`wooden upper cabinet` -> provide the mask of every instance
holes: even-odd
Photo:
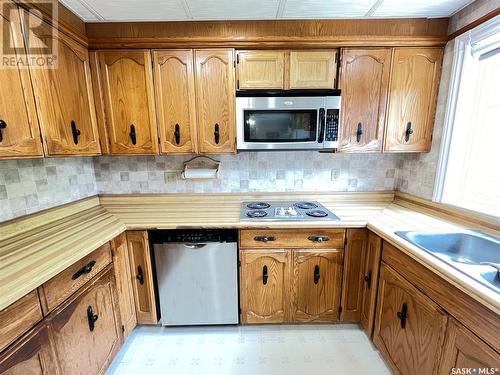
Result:
[[[284,83],[285,51],[261,51],[256,50],[252,51],[237,51],[237,78],[238,80],[237,89],[284,89]]]
[[[29,69],[18,67],[0,68],[0,80],[4,94],[0,96],[0,158],[14,158],[43,156],[43,152],[33,93],[30,78]],[[20,23],[19,14],[15,5],[10,2],[4,2],[0,10],[0,17],[4,28],[4,32],[8,32],[14,41],[16,46],[24,46]],[[18,54],[18,58],[24,58],[25,50]]]
[[[342,62],[340,82],[342,93],[340,137],[339,149],[343,152],[378,152],[382,151],[386,106],[391,59],[391,51],[388,47],[380,49],[342,49]]]
[[[196,138],[195,89],[194,85],[193,52],[189,50],[158,50],[153,52],[153,57],[155,81],[156,105],[158,116],[158,124],[160,140],[160,152],[165,153],[193,153],[197,151]]]
[[[199,152],[211,154],[230,153],[235,152],[235,84],[233,58],[234,53],[233,49],[216,49],[212,50],[195,50],[196,77],[197,123],[198,128]]]
[[[340,297],[341,292],[342,274],[343,250],[331,249],[333,250],[293,250],[293,256],[292,297],[291,308],[292,320],[296,322],[325,322],[338,321],[339,317]]]
[[[451,317],[447,330],[442,359],[439,374],[446,375],[452,374],[452,369],[462,369],[467,368],[474,369],[492,369],[497,368],[500,363],[500,354],[493,349],[481,340],[466,328]],[[488,372],[492,374],[495,372]]]
[[[120,50],[118,51],[99,51],[98,56],[100,68],[100,79],[104,104],[105,119],[111,154],[158,154],[158,140],[156,124],[151,54],[149,50]]]
[[[337,66],[336,62],[337,50],[328,50],[326,51],[290,51],[290,89],[331,89],[335,88],[336,84]]]
[[[375,344],[387,360],[395,373],[404,374],[437,374],[444,336],[448,318],[445,312],[436,304],[391,268],[382,263],[380,274],[375,327],[373,339]]]
[[[242,323],[281,323],[289,321],[289,285],[291,254],[291,250],[240,250],[241,269],[240,274],[240,291],[241,319]]]
[[[129,256],[131,275],[135,302],[135,306],[138,324],[157,324],[158,320],[152,269],[151,252],[150,252],[148,235],[147,231],[128,231],[126,235],[127,237]]]
[[[436,104],[443,52],[442,48],[394,48],[392,63],[392,71],[390,81],[385,134],[384,152],[425,152],[430,150],[433,130]]]
[[[44,142],[44,148],[46,156],[91,155],[97,155],[101,153],[100,148],[90,71],[88,50],[61,32],[55,32],[54,28],[42,20],[40,26],[30,29],[26,26],[35,36],[30,37],[30,47],[39,47],[51,44],[54,38],[57,42],[57,68],[48,68],[30,67],[34,93],[37,106],[37,111]]]

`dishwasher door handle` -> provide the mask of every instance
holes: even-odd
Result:
[[[185,247],[192,249],[199,249],[203,248],[208,245],[206,244],[184,244],[184,248]]]

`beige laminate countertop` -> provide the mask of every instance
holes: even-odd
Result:
[[[500,232],[500,222],[478,215],[462,215],[463,211],[443,213],[436,209],[435,204],[399,193],[395,199],[393,191],[377,193],[283,194],[193,194],[119,195],[95,197],[29,216],[0,224],[0,311],[109,240],[127,229],[222,228],[346,228],[367,227],[490,309],[500,315],[500,296],[494,291],[471,279],[422,250],[395,235],[396,230],[455,230],[472,227],[485,230],[498,236]],[[304,222],[239,222],[241,202],[249,200],[317,200],[337,215],[342,220],[333,222],[318,221]],[[473,222],[468,220],[473,216]]]

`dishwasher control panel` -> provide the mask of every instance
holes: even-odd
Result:
[[[237,242],[237,230],[197,229],[178,229],[174,230],[164,230],[152,231],[150,236],[153,243],[197,243],[220,242]]]

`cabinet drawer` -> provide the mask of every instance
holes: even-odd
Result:
[[[112,261],[110,244],[108,243],[102,246],[66,269],[45,283],[39,288],[41,304],[45,315],[64,301],[88,281],[97,274]]]
[[[240,248],[305,248],[310,249],[323,248],[344,248],[345,229],[314,229],[272,230],[268,229],[256,230],[240,230]]]
[[[42,313],[38,297],[38,292],[34,290],[0,312],[0,352],[16,339],[33,327],[38,322],[42,319]]]

